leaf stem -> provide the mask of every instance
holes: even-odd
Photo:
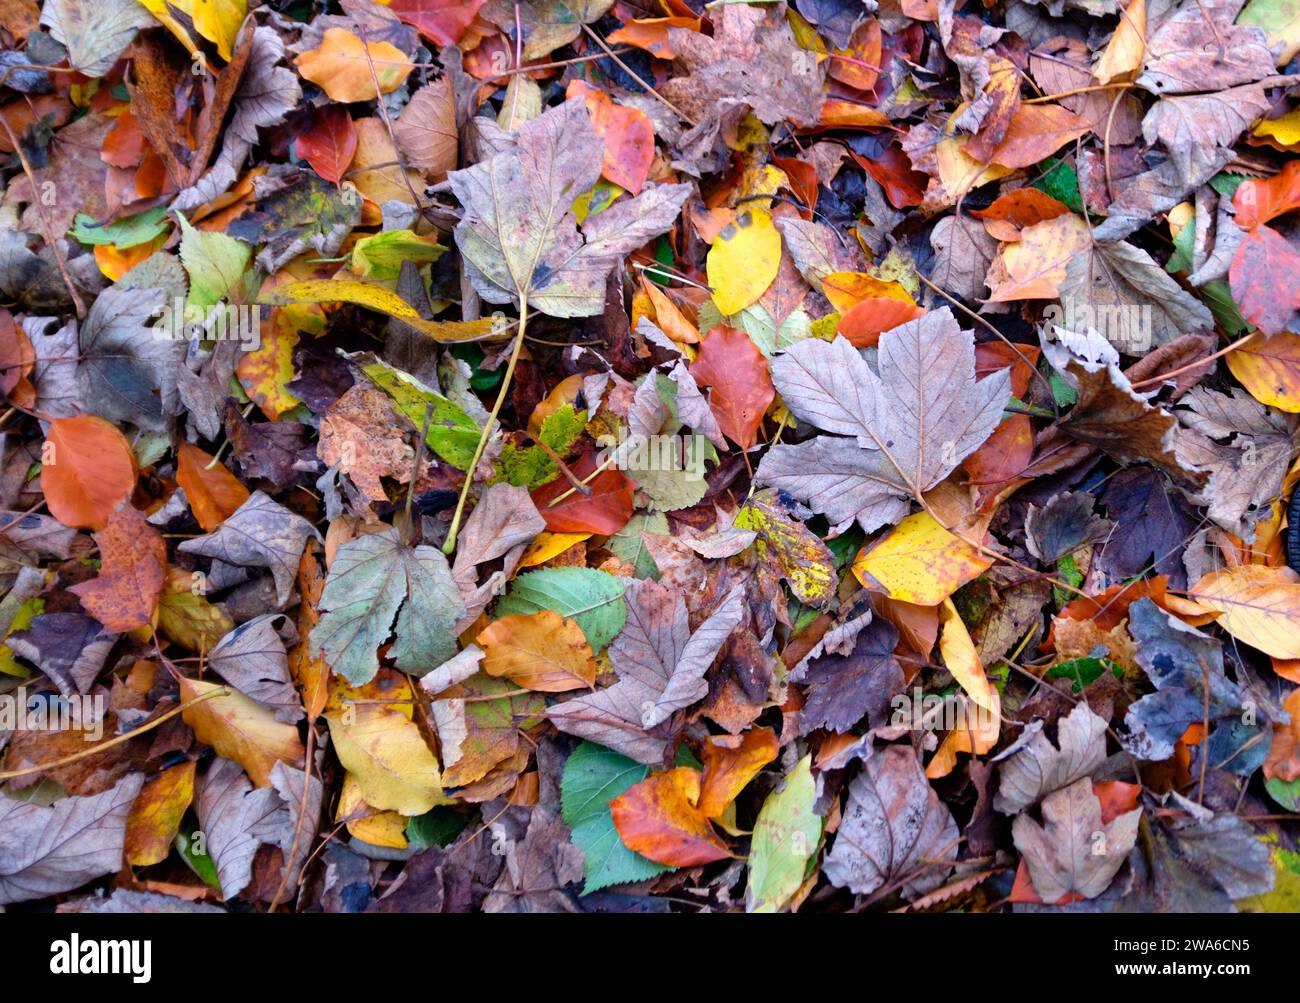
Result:
[[[481,458],[508,393],[525,338],[528,305],[526,292],[520,292],[520,317],[513,347],[499,392],[479,440],[471,462],[466,471],[466,475],[448,533],[442,549],[449,556],[455,549],[457,534],[476,468]]]

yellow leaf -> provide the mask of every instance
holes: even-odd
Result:
[[[1000,733],[1000,699],[996,689],[990,688],[991,709],[987,710],[973,706],[964,698],[959,698],[963,711],[956,727],[950,730],[926,768],[926,776],[930,779],[937,779],[948,775],[956,765],[957,753],[969,753],[981,755],[991,750],[997,743]]]
[[[901,283],[893,280],[885,280],[860,272],[835,272],[822,277],[823,292],[838,312],[846,313],[863,301],[870,298],[882,298],[893,299],[915,306],[915,302]]]
[[[297,332],[286,332],[274,328],[265,332],[262,343],[258,348],[243,355],[236,369],[236,374],[242,387],[248,395],[268,417],[276,420],[302,402],[288,390],[287,384],[294,379],[293,351],[299,340]]]
[[[173,9],[183,13],[193,24],[194,17],[193,0],[173,0],[169,3],[165,0],[140,0],[141,4],[180,41],[192,55],[201,51],[184,25],[172,13]]]
[[[973,189],[1012,173],[1012,169],[995,164],[983,164],[964,153],[968,138],[948,137],[940,141],[935,147],[936,159],[939,176],[950,202],[955,202]]]
[[[713,290],[713,300],[724,317],[735,314],[756,302],[775,279],[780,265],[782,242],[769,213],[755,207],[739,214],[734,221],[721,230],[708,253],[706,263],[708,281]]]
[[[272,305],[330,303],[346,302],[361,306],[401,320],[436,341],[444,343],[477,340],[491,333],[495,322],[491,319],[463,322],[444,322],[424,320],[415,309],[398,295],[380,286],[350,279],[312,280],[282,285],[262,294],[261,303]]]
[[[343,103],[375,100],[377,96],[375,85],[377,79],[380,93],[390,93],[402,84],[413,68],[411,61],[401,50],[387,42],[364,42],[353,33],[340,26],[326,30],[319,48],[298,54],[295,63],[302,77],[319,85],[332,100]]]
[[[994,691],[985,674],[977,651],[966,627],[950,598],[944,600],[939,609],[939,620],[941,625],[940,650],[945,665],[950,673],[975,703],[988,711],[994,708]]]
[[[1300,577],[1288,567],[1270,568],[1259,565],[1242,565],[1208,573],[1188,593],[1188,598],[1222,614],[1216,622],[1235,638],[1276,658],[1285,659],[1300,658]]]
[[[210,746],[220,755],[239,763],[258,787],[270,786],[270,771],[279,759],[298,768],[302,767],[305,751],[300,741],[297,727],[276,720],[272,710],[231,687],[182,677],[179,684],[181,698],[184,703],[225,689],[226,694],[209,697],[183,711],[182,716],[200,742]]]
[[[194,26],[200,35],[216,44],[220,57],[228,62],[231,58],[234,42],[247,15],[247,0],[192,0],[192,18]]]
[[[406,819],[398,813],[390,811],[376,811],[364,801],[358,782],[350,773],[345,773],[344,780],[335,817],[336,821],[345,821],[349,834],[369,844],[404,850],[409,845],[405,835]]]
[[[326,713],[335,750],[340,762],[356,779],[365,802],[377,809],[394,811],[406,816],[423,814],[438,804],[449,803],[442,793],[439,765],[415,723],[402,714],[375,705],[355,705],[350,712]]]
[[[1289,112],[1275,119],[1265,119],[1256,125],[1252,134],[1259,137],[1268,137],[1275,141],[1277,145],[1284,147],[1290,147],[1300,144],[1300,108]]]
[[[1065,280],[1069,262],[1090,248],[1092,241],[1087,222],[1071,212],[1021,229],[1020,241],[1002,244],[988,272],[987,283],[991,290],[990,300],[1000,302],[1025,299],[1056,299],[1059,294],[1059,284]]]
[[[989,568],[992,562],[984,558],[979,551],[947,530],[925,511],[905,517],[884,539],[860,551],[851,570],[865,587],[885,590],[891,598],[926,606],[938,606],[960,587]]]
[[[581,627],[576,622],[550,610],[543,610],[532,614],[515,614],[498,619],[478,634],[477,641],[485,651],[483,669],[491,676],[508,678],[519,686],[540,692],[560,692],[592,686],[597,671],[592,650]]]
[[[1124,11],[1110,41],[1094,69],[1093,76],[1098,83],[1105,84],[1121,79],[1126,80],[1133,79],[1142,67],[1145,51],[1146,17],[1146,0],[1132,0]]]
[[[125,854],[129,863],[136,866],[148,866],[162,862],[169,854],[183,817],[193,798],[196,765],[193,761],[181,763],[159,773],[146,783],[133,803],[128,816],[125,837]]]
[[[543,564],[567,550],[575,544],[591,537],[592,533],[557,533],[543,532],[529,545],[519,563],[519,567],[531,567]]]
[[[1231,372],[1259,402],[1292,413],[1300,412],[1300,335],[1283,331],[1265,338],[1256,337],[1242,347],[1228,354],[1225,360]]]

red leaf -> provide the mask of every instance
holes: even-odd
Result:
[[[321,177],[337,185],[351,163],[357,147],[357,132],[347,108],[341,105],[329,105],[318,111],[309,129],[298,136],[296,141],[297,151]]]
[[[402,21],[415,27],[421,34],[442,46],[455,45],[460,41],[485,0],[394,0],[387,8]]]
[[[1300,207],[1300,159],[1287,164],[1280,173],[1272,178],[1245,181],[1238,187],[1233,199],[1237,225],[1244,229],[1250,230],[1284,213]]]
[[[612,468],[600,473],[587,484],[593,491],[589,497],[575,491],[552,507],[551,502],[572,489],[567,479],[560,477],[533,491],[531,495],[550,532],[572,532],[611,535],[625,526],[634,512],[633,499],[635,484],[620,471]],[[594,453],[588,453],[569,468],[580,479],[587,477],[598,466]]]
[[[616,104],[604,93],[574,79],[568,86],[566,97],[571,98],[579,94],[585,99],[594,127],[605,143],[602,171],[603,177],[634,195],[639,193],[645,184],[654,155],[655,145],[653,126],[648,116],[640,110]]]
[[[1247,233],[1238,246],[1229,271],[1231,293],[1245,320],[1259,328],[1264,334],[1273,334],[1286,330],[1300,302],[1300,253],[1277,231],[1267,226],[1259,226]]]
[[[761,352],[744,331],[723,324],[710,330],[701,344],[699,356],[690,367],[691,374],[700,385],[712,388],[710,406],[724,434],[743,449],[754,445],[764,415],[775,395],[768,364]]]

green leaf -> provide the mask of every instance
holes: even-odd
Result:
[[[1246,331],[1250,326],[1242,316],[1232,296],[1227,282],[1223,280],[1214,280],[1203,285],[1200,290],[1203,299],[1218,323],[1229,334],[1235,337]]]
[[[437,260],[447,250],[431,239],[419,236],[409,229],[384,231],[358,240],[354,247],[352,257],[352,269],[361,277],[381,281],[396,280],[400,272],[402,262],[408,260],[421,264]]]
[[[467,469],[472,459],[481,431],[477,423],[454,402],[410,375],[377,359],[360,366],[363,373],[377,386],[390,396],[399,411],[419,429],[424,429],[426,407],[430,410],[426,442],[437,455],[460,470]]]
[[[1123,670],[1108,659],[1083,657],[1068,660],[1051,667],[1046,674],[1049,679],[1068,679],[1073,681],[1072,692],[1079,693],[1085,687],[1096,681],[1108,667],[1117,678],[1123,678]]]
[[[1078,178],[1074,168],[1062,159],[1054,159],[1049,164],[1042,176],[1031,185],[1041,190],[1064,204],[1074,212],[1082,213],[1083,209]]]
[[[1271,798],[1289,812],[1300,812],[1300,778],[1288,782],[1276,777],[1266,781],[1266,789]]]
[[[187,814],[185,823],[175,837],[174,843],[182,859],[203,882],[220,892],[221,886],[215,864],[206,851],[200,852],[195,849],[195,837],[199,830],[191,814]]]
[[[817,850],[822,830],[822,819],[815,814],[813,808],[816,792],[810,769],[811,755],[806,755],[788,774],[782,788],[770,794],[760,810],[753,833],[749,858],[749,881],[746,903],[749,912],[776,912],[787,903],[807,877],[809,864]]]
[[[613,824],[609,802],[649,776],[650,768],[594,743],[585,741],[569,756],[565,764],[561,785],[562,814],[571,831],[572,840],[585,854],[584,866],[585,880],[583,895],[611,885],[647,879],[670,869],[638,854],[624,845]]]
[[[470,815],[448,806],[438,806],[422,815],[411,817],[407,822],[406,835],[410,848],[416,852],[421,852],[433,846],[447,847],[469,823]]]
[[[623,563],[633,565],[636,578],[659,578],[660,570],[644,544],[642,533],[649,533],[653,535],[667,535],[669,531],[667,518],[662,512],[635,514],[624,527],[608,539],[605,545],[608,550]]]
[[[190,279],[189,304],[204,308],[210,307],[227,298],[233,289],[241,283],[251,257],[251,249],[240,241],[221,233],[196,230],[183,216],[178,215],[182,232],[180,258]]]
[[[500,473],[494,480],[532,489],[547,483],[559,475],[559,470],[549,453],[538,446],[520,447],[508,442],[503,449],[499,465]],[[586,426],[587,410],[578,411],[570,404],[566,404],[545,418],[539,432],[540,439],[558,455],[565,456],[581,436]]]
[[[465,608],[443,553],[429,546],[408,547],[400,542],[396,529],[353,539],[339,548],[321,595],[320,608],[325,611],[309,637],[313,657],[324,656],[333,670],[357,686],[371,680],[378,671],[377,649],[393,634],[392,656],[400,670],[423,675],[457,653],[455,625]]]
[[[542,569],[521,575],[516,579],[508,593],[498,602],[496,617],[550,610],[577,621],[594,651],[600,652],[619,632],[627,618],[627,607],[623,596],[624,584],[620,578],[595,569],[572,567]]]
[[[80,243],[93,246],[114,245],[121,249],[133,247],[152,241],[168,229],[170,222],[167,218],[167,206],[158,206],[153,209],[100,226],[96,225],[94,218],[84,213],[77,214],[71,233]]]

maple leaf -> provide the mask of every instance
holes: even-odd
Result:
[[[688,185],[657,185],[586,219],[580,235],[572,208],[573,200],[591,188],[600,176],[603,146],[582,100],[574,98],[521,126],[512,147],[475,166],[448,174],[448,179],[465,212],[454,233],[476,291],[489,303],[524,303],[555,317],[591,316],[603,310],[605,278],[620,257],[668,229],[692,188]]]
[[[691,633],[684,600],[653,580],[640,580],[627,588],[628,616],[626,625],[611,645],[610,654],[619,679],[613,686],[552,706],[546,716],[562,731],[592,740],[644,764],[661,762],[669,744],[657,728],[677,712],[704,698],[709,688],[704,676],[720,648],[745,613],[740,590],[729,592],[716,611]]]
[[[844,337],[829,343],[811,340],[795,345],[772,360],[772,379],[786,406],[799,418],[837,436],[852,436],[857,450],[843,439],[820,436],[800,445],[771,447],[756,473],[757,481],[789,492],[829,518],[837,534],[855,520],[867,531],[898,522],[907,512],[911,502],[945,478],[994,431],[1010,393],[1009,370],[975,381],[974,337],[960,329],[947,307],[881,335],[878,376]]]
[[[1106,824],[1102,824],[1100,803],[1093,791],[1091,781],[1085,778],[1049,795],[1042,804],[1044,823],[1042,827],[1026,815],[1018,816],[1013,823],[1013,837],[1027,864],[1035,889],[1045,902],[1055,902],[1072,893],[1091,899],[1105,891],[1135,843],[1142,812],[1140,808],[1122,814]]]
[[[339,548],[319,602],[323,614],[310,635],[311,654],[325,657],[333,670],[357,684],[369,681],[378,670],[377,649],[393,634],[393,658],[400,669],[421,674],[447,660],[455,651],[453,628],[465,611],[446,559],[439,551],[427,546],[408,547],[400,541],[396,529],[360,536]]]

